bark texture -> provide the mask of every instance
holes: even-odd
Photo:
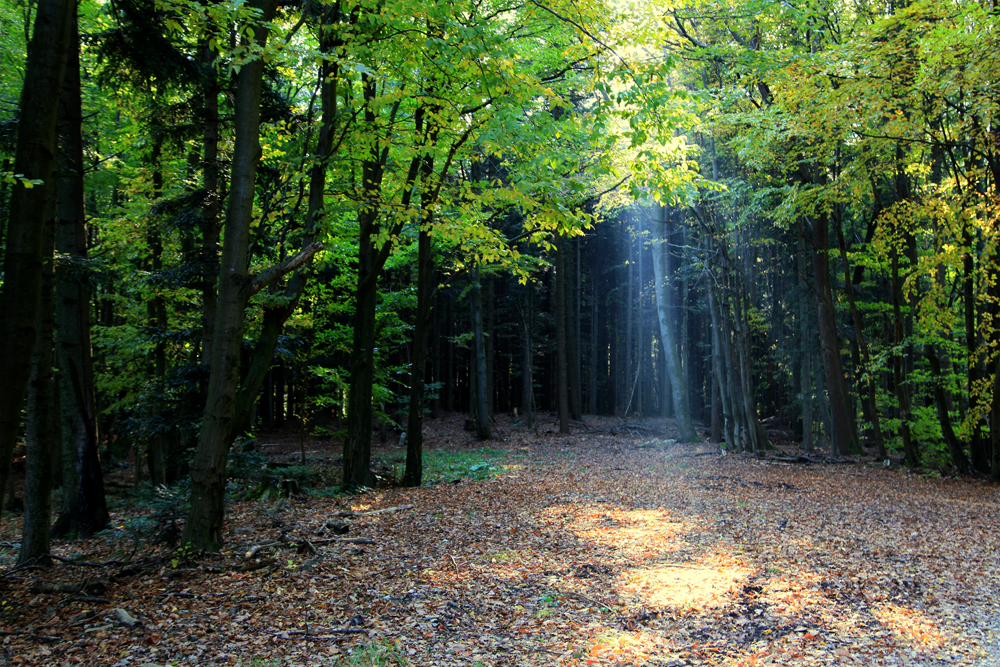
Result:
[[[10,474],[12,453],[20,430],[21,411],[30,374],[36,340],[42,278],[43,232],[48,202],[53,195],[56,169],[56,130],[57,114],[75,3],[65,0],[38,0],[33,32],[25,68],[25,85],[22,92],[13,172],[29,179],[40,179],[43,184],[30,188],[16,183],[11,194],[4,260],[4,281],[0,301],[0,374],[4,381],[0,385],[0,489],[6,488]]]
[[[259,139],[260,109],[264,63],[257,58],[243,65],[237,79],[235,133],[232,174],[232,185],[225,226],[225,234],[218,282],[219,290],[207,401],[195,456],[192,463],[191,503],[182,540],[200,550],[216,551],[222,546],[226,462],[231,441],[244,321],[244,310],[253,286],[247,268],[248,241],[252,212],[256,171],[261,154]],[[262,23],[271,19],[277,6],[277,0],[256,0],[251,5],[260,10]],[[268,29],[261,24],[253,29],[255,42],[263,44],[267,39]]]

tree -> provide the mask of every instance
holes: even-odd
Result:
[[[237,79],[235,135],[232,186],[226,219],[219,278],[219,295],[211,360],[211,368],[206,407],[192,469],[191,505],[185,525],[183,541],[201,550],[217,551],[222,543],[226,460],[233,436],[232,430],[238,381],[245,310],[249,298],[267,284],[260,276],[252,279],[247,270],[248,235],[253,215],[254,180],[261,152],[259,132],[264,63],[262,54],[258,52],[241,66]],[[251,6],[259,12],[260,21],[243,41],[247,49],[264,47],[269,33],[267,23],[274,16],[278,0],[256,0]]]
[[[11,459],[20,424],[21,411],[32,363],[40,305],[45,220],[55,189],[56,159],[56,120],[72,25],[73,4],[67,0],[40,0],[37,6],[34,26],[25,69],[25,82],[21,97],[14,171],[16,181],[10,200],[4,260],[4,281],[0,299],[0,349],[5,350],[0,365],[0,373],[4,378],[0,392],[0,490],[9,483]]]
[[[652,251],[654,274],[654,285],[659,327],[672,394],[680,442],[693,442],[698,438],[693,425],[687,398],[687,378],[679,359],[671,318],[669,293],[671,276],[667,273],[663,254],[667,252],[667,217],[670,213],[667,207],[659,206],[660,219],[651,221],[655,233]]]

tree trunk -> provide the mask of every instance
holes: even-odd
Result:
[[[533,294],[530,280],[525,286],[525,304],[523,322],[522,375],[522,409],[524,414],[525,426],[529,428],[533,427],[534,400],[533,395],[533,375],[532,366],[533,362],[532,343],[533,312],[532,308]]]
[[[807,451],[813,447],[813,404],[814,384],[812,358],[812,346],[811,342],[814,336],[808,317],[807,295],[810,288],[805,279],[807,262],[806,257],[804,235],[801,231],[798,237],[798,254],[799,284],[801,292],[799,304],[800,364],[800,391],[799,398],[801,403],[802,417],[802,439],[800,443],[800,449]]]
[[[417,281],[417,307],[414,330],[410,378],[410,397],[407,428],[407,458],[402,482],[404,486],[416,487],[422,484],[423,415],[425,398],[425,380],[428,350],[429,332],[433,299],[435,270],[430,232],[433,222],[430,180],[433,174],[433,156],[428,153],[421,161],[421,180],[422,184],[421,205],[425,218],[421,223],[418,235]],[[437,136],[432,132],[429,137]]]
[[[61,103],[61,173],[57,185],[56,250],[71,260],[58,265],[56,273],[56,318],[58,326],[56,346],[59,371],[59,397],[63,468],[63,506],[59,517],[52,528],[54,537],[74,533],[83,539],[106,527],[109,521],[98,449],[98,413],[92,363],[89,278],[80,275],[79,263],[87,257],[81,96],[78,40],[74,29]]]
[[[852,454],[861,452],[854,414],[852,410],[842,367],[834,306],[829,263],[829,241],[828,214],[823,212],[811,217],[814,244],[813,255],[814,281],[818,311],[819,331],[827,389],[831,412],[831,442],[834,454]]]
[[[730,356],[727,351],[727,342],[728,332],[722,312],[722,304],[719,295],[719,279],[717,275],[709,284],[706,289],[710,314],[712,322],[713,354],[712,358],[713,372],[720,392],[723,414],[724,439],[732,449],[736,449],[740,446],[736,436],[736,428],[732,397],[732,383],[729,376],[732,369],[730,362]],[[710,246],[708,256],[713,252]],[[709,264],[709,270],[713,269]]]
[[[36,340],[42,278],[43,234],[49,201],[55,194],[57,109],[66,64],[75,3],[65,0],[37,0],[32,40],[29,46],[22,92],[13,172],[29,179],[40,179],[42,184],[29,188],[20,183],[14,184],[10,201],[3,269],[4,279],[0,301],[0,372],[3,381],[0,385],[0,489],[6,489],[10,476],[12,454],[20,429],[21,413],[31,369]]]
[[[633,331],[634,309],[634,270],[632,232],[627,220],[623,224],[627,249],[627,267],[626,271],[627,297],[623,304],[623,313],[626,325],[625,345],[623,350],[624,358],[624,400],[620,402],[624,407],[625,412],[624,416],[628,416],[632,404],[633,378],[632,352],[634,344]]]
[[[902,357],[903,333],[903,321],[901,309],[902,294],[899,282],[898,252],[894,247],[891,253],[891,269],[893,316],[894,347],[896,351],[893,355],[893,365],[894,383],[900,411],[901,424],[900,426],[904,452],[908,466],[913,469],[919,467],[919,454],[910,432],[910,401],[908,384],[904,374],[904,361]]]
[[[237,77],[235,132],[232,174],[232,186],[227,213],[218,285],[219,290],[207,401],[196,452],[191,469],[192,484],[189,510],[182,541],[204,551],[218,551],[222,544],[226,463],[230,446],[240,362],[246,304],[250,294],[251,281],[247,269],[247,257],[256,170],[261,154],[259,133],[264,61],[255,59],[243,65]],[[264,44],[268,35],[266,24],[275,12],[278,0],[254,0],[251,5],[260,11],[261,24],[253,28],[255,43]]]
[[[57,429],[53,426],[53,331],[54,327],[53,306],[54,278],[53,274],[55,225],[54,216],[47,216],[44,240],[43,278],[40,299],[40,311],[37,340],[27,399],[27,446],[23,527],[18,560],[18,566],[49,564],[52,478],[51,453],[59,444]]]
[[[683,442],[695,442],[697,437],[689,409],[686,377],[680,362],[671,319],[671,279],[664,262],[664,253],[668,252],[667,207],[659,206],[660,220],[653,222],[655,236],[652,248],[654,276],[654,284],[660,333],[671,389],[679,440]]]
[[[201,363],[208,367],[211,362],[217,305],[218,260],[220,227],[218,222],[221,196],[220,188],[218,84],[213,64],[219,53],[209,47],[209,40],[203,40],[201,47],[202,62],[209,78],[204,92],[202,136],[203,152],[203,185],[205,192],[205,203],[202,210],[201,282],[202,310]]]
[[[486,403],[488,417],[493,418],[495,410],[495,399],[497,392],[496,384],[494,308],[495,302],[495,282],[492,275],[486,281],[486,297],[484,324],[486,384],[487,388]]]
[[[931,370],[935,403],[943,438],[948,448],[952,462],[961,474],[965,474],[968,470],[969,463],[962,446],[955,433],[951,423],[940,362],[934,345],[930,343],[925,343],[925,351]]]
[[[596,415],[598,411],[598,365],[599,351],[598,336],[599,300],[597,286],[597,278],[596,271],[591,274],[590,284],[591,303],[590,338],[590,358],[588,378],[589,384],[588,400],[590,413]]]
[[[477,437],[481,440],[491,440],[488,405],[485,337],[483,329],[483,319],[480,278],[478,268],[474,268],[471,273],[472,286],[470,292],[471,312],[474,340],[473,363],[475,367],[474,377],[475,387],[472,393],[476,403],[475,410]]]
[[[359,215],[358,260],[358,275],[350,368],[347,429],[343,450],[344,469],[343,484],[348,487],[374,486],[374,475],[371,470],[372,393],[374,380],[376,333],[376,316],[378,276],[385,264],[392,246],[391,241],[377,245],[382,229],[380,223],[382,183],[389,149],[380,149],[377,141],[371,152],[362,163],[362,203]],[[364,100],[364,121],[373,131],[377,131],[376,82],[370,74],[362,74],[361,81]],[[417,155],[411,159],[401,210],[409,209],[409,201],[421,164],[421,158]],[[417,108],[414,121],[418,132],[422,132],[423,108]],[[390,239],[400,232],[401,224],[396,224],[393,229],[386,230]]]
[[[563,239],[565,277],[568,282],[564,287],[564,298],[566,299],[567,373],[570,419],[578,421],[582,421],[582,402],[580,360],[579,291],[579,271],[578,240]]]
[[[565,237],[559,236],[556,240],[556,274],[555,307],[557,347],[557,386],[559,429],[560,434],[570,434],[569,424],[570,416],[568,377],[568,359],[566,321],[566,284]]]
[[[847,252],[847,248],[839,214],[836,218],[836,231],[844,269],[845,288],[853,320],[857,342],[864,361],[868,383],[868,406],[876,442],[877,455],[882,461],[887,457],[877,404],[877,392],[876,375],[874,371],[867,343],[865,338],[860,314],[856,304]]]
[[[431,253],[431,240],[429,232],[431,221],[427,219],[421,227],[418,239],[417,282],[417,308],[413,339],[413,352],[410,375],[410,399],[406,436],[407,454],[406,465],[402,482],[403,486],[416,487],[422,484],[422,430],[425,393],[424,382],[426,367],[434,273],[434,265]]]
[[[973,243],[971,226],[967,218],[963,218],[963,289],[965,334],[967,354],[967,377],[966,388],[969,402],[968,417],[971,421],[970,448],[972,468],[980,472],[986,472],[990,467],[981,426],[981,412],[976,386],[979,380],[979,370],[977,350],[978,336],[976,329],[976,304],[974,290],[974,278],[975,272],[973,252],[975,247]]]

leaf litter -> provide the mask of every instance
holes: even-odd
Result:
[[[793,465],[785,461],[724,454],[706,442],[683,446],[668,438],[670,424],[648,421],[631,430],[615,420],[590,420],[566,437],[544,424],[531,431],[503,421],[499,440],[491,442],[493,478],[459,478],[418,489],[388,488],[334,498],[296,496],[275,502],[230,502],[222,553],[195,556],[161,547],[132,555],[125,531],[111,529],[89,541],[55,542],[53,554],[101,568],[57,562],[51,569],[8,570],[0,582],[0,664],[35,665],[439,665],[633,665],[665,667],[696,665],[996,665],[999,512],[997,488],[978,480],[930,478],[860,462],[846,465]],[[480,446],[461,430],[461,416],[428,421],[427,447],[469,452]],[[95,578],[72,594],[40,592],[45,584]],[[18,526],[3,526],[10,562]],[[381,446],[376,454],[391,459],[400,449]],[[122,526],[130,509],[113,516]],[[119,612],[137,622],[130,630]]]

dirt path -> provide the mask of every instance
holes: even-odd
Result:
[[[754,665],[809,664],[904,665],[987,664],[991,619],[998,617],[998,490],[977,482],[927,479],[873,467],[781,465],[714,453],[712,449],[604,434],[583,434],[547,440],[541,447],[509,436],[503,472],[493,479],[410,490],[388,489],[348,498],[234,504],[226,553],[175,569],[169,558],[140,573],[114,577],[104,591],[81,600],[30,592],[31,577],[23,573],[3,579],[2,599],[18,607],[1,621],[9,632],[46,625],[33,635],[9,634],[2,645],[11,664],[156,664],[329,665],[363,650],[383,656],[355,664],[462,665]],[[409,505],[414,507],[352,517],[348,537],[371,543],[344,543],[320,529],[340,510],[360,512]],[[131,632],[105,619],[120,606],[145,623]],[[113,534],[87,545],[88,559],[101,560],[115,547]],[[60,567],[46,578],[79,578],[81,568]]]

